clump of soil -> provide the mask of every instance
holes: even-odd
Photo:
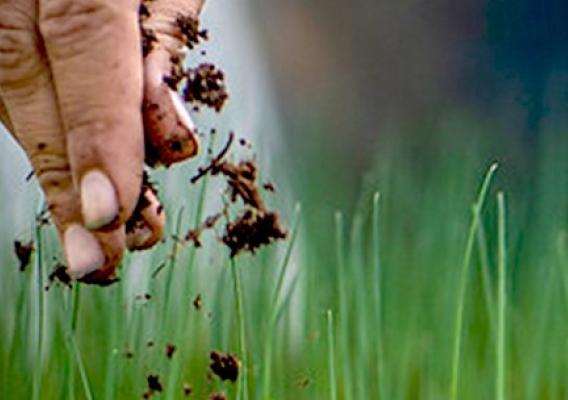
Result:
[[[173,356],[176,350],[176,346],[174,344],[170,343],[168,343],[167,345],[166,343],[165,354],[168,359],[172,359]]]
[[[209,399],[210,400],[227,400],[227,398],[225,394],[221,392],[219,393],[214,393],[210,394]]]
[[[223,213],[218,213],[211,216],[207,217],[205,221],[199,226],[195,228],[190,230],[186,235],[185,240],[193,243],[196,248],[202,247],[202,243],[200,239],[201,235],[205,230],[214,228],[218,220],[222,217]]]
[[[48,288],[56,282],[58,282],[70,288],[71,288],[72,284],[72,280],[67,271],[67,266],[63,264],[59,263],[55,265],[55,266],[52,272],[49,274],[48,279],[49,283]]]
[[[200,311],[203,305],[202,298],[201,294],[197,294],[197,295],[193,300],[192,302],[194,309]]]
[[[138,228],[143,227],[144,223],[144,219],[142,216],[142,212],[148,207],[152,205],[148,199],[148,193],[153,193],[157,198],[158,192],[154,184],[150,181],[148,173],[144,170],[142,182],[142,186],[138,200],[134,210],[131,216],[128,220],[125,225],[126,231],[128,233],[134,232]]]
[[[228,98],[228,94],[224,80],[224,73],[212,64],[208,63],[204,63],[195,68],[189,68],[186,73],[186,84],[183,90],[184,99],[188,102],[200,104],[210,107],[219,113]]]
[[[224,353],[216,351],[212,351],[210,354],[210,361],[211,359],[210,367],[211,371],[216,375],[223,381],[228,380],[234,383],[237,379],[239,374],[240,365],[240,361],[233,355],[229,353]]]
[[[209,34],[207,30],[201,30],[199,27],[199,20],[189,15],[185,15],[179,14],[176,19],[175,23],[177,28],[177,33],[179,38],[190,50],[195,48],[201,41],[205,41],[209,39]]]
[[[163,387],[160,381],[160,377],[159,376],[154,374],[151,374],[147,376],[147,384],[148,388],[146,392],[142,395],[144,399],[149,399],[157,392],[161,392],[163,391]]]
[[[277,240],[287,238],[287,233],[282,227],[277,213],[263,210],[257,210],[253,208],[247,208],[237,220],[226,225],[225,232],[222,238],[223,243],[230,248],[232,258],[242,251],[248,251],[254,254],[259,247],[270,244]]]
[[[262,197],[258,184],[257,164],[252,160],[246,160],[236,163],[224,160],[234,140],[234,134],[230,133],[227,143],[217,156],[213,158],[207,166],[199,169],[197,174],[190,181],[195,183],[208,174],[215,176],[222,176],[227,180],[229,199],[233,204],[240,200],[244,206],[238,217],[233,221],[227,221],[221,240],[231,251],[230,256],[234,257],[242,251],[248,251],[254,254],[258,248],[286,238],[288,233],[281,223],[278,213],[268,210]],[[200,245],[199,235],[204,229],[205,224],[189,232],[186,238]],[[214,214],[214,223],[218,220],[218,214]],[[222,215],[228,215],[227,210],[223,210]]]
[[[184,383],[183,386],[183,393],[184,397],[188,397],[193,393],[193,389],[191,385],[187,383]]]
[[[14,243],[14,251],[19,262],[19,271],[24,272],[30,261],[32,253],[33,253],[34,249],[33,241],[27,242],[22,242],[17,239]]]

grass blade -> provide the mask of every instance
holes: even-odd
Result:
[[[457,304],[455,312],[454,339],[451,371],[450,392],[450,400],[457,400],[458,396],[459,378],[459,370],[461,354],[461,345],[463,322],[463,314],[469,269],[472,253],[480,218],[481,211],[485,202],[488,189],[494,175],[497,169],[497,164],[492,164],[489,169],[485,177],[479,192],[478,198],[473,207],[473,214],[467,239],[463,262],[459,277],[458,286]]]
[[[336,374],[335,363],[335,342],[334,338],[333,315],[332,310],[327,310],[327,323],[328,345],[328,365],[329,371],[330,393],[330,400],[337,400]]]
[[[496,395],[496,400],[505,400],[505,347],[506,325],[506,224],[506,214],[504,194],[500,192],[497,197],[498,201],[498,309],[497,338],[496,367],[497,374]]]

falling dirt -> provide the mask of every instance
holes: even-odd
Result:
[[[184,397],[189,397],[193,392],[193,388],[190,384],[186,383],[184,383],[183,386],[183,393]]]
[[[198,311],[202,309],[203,303],[201,294],[197,294],[195,298],[194,298],[192,302],[194,309]]]
[[[183,92],[184,99],[188,102],[200,104],[213,108],[215,111],[220,112],[228,98],[228,94],[224,80],[224,73],[212,64],[208,63],[204,63],[195,68],[188,68],[185,75],[186,83]]]
[[[16,240],[14,243],[14,251],[19,262],[19,271],[24,272],[30,261],[32,253],[33,253],[34,249],[33,241],[27,242],[23,242]]]
[[[237,379],[239,374],[240,365],[240,361],[233,355],[229,353],[224,353],[217,351],[212,351],[210,354],[210,367],[211,371],[223,381],[228,380],[234,383]]]
[[[209,395],[209,400],[227,400],[227,398],[225,394],[223,393],[213,393]]]
[[[150,399],[157,391],[158,393],[163,391],[163,387],[160,381],[160,377],[158,375],[152,374],[147,376],[147,385],[148,387],[146,391],[143,395],[144,400],[145,399]]]
[[[59,263],[54,266],[53,271],[49,274],[48,279],[49,284],[48,288],[56,282],[58,282],[70,288],[71,288],[72,279],[67,272],[67,266],[63,264]]]
[[[175,345],[171,343],[168,343],[167,345],[166,343],[165,354],[168,359],[172,359],[173,356],[176,350],[177,349]]]

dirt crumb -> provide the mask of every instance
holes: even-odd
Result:
[[[202,298],[201,294],[197,294],[195,298],[194,298],[192,302],[194,309],[200,311],[203,305]]]
[[[163,391],[163,387],[160,381],[160,377],[155,374],[151,374],[147,376],[147,385],[148,387],[146,391],[143,395],[144,400],[145,399],[149,399],[157,392],[161,392]]]
[[[134,232],[137,228],[141,228],[145,224],[144,219],[142,216],[142,212],[152,204],[149,199],[149,195],[154,194],[157,198],[158,192],[154,184],[150,180],[148,173],[144,170],[142,182],[142,186],[138,200],[134,210],[131,216],[127,221],[125,225],[126,231],[128,233]]]
[[[210,354],[210,368],[212,372],[216,375],[223,381],[228,380],[234,383],[237,379],[239,374],[240,365],[240,361],[233,355],[229,353],[224,353],[217,351],[212,351]]]
[[[67,266],[63,264],[59,263],[54,266],[53,271],[48,275],[49,287],[56,282],[59,282],[66,286],[70,288],[72,280],[67,271]]]
[[[236,221],[227,224],[222,240],[224,244],[230,248],[231,252],[231,257],[234,257],[242,251],[248,251],[254,254],[261,246],[270,244],[276,241],[287,237],[287,232],[282,226],[279,220],[279,216],[276,212],[259,211],[252,209],[247,209]]]
[[[165,354],[168,359],[172,359],[173,356],[176,350],[176,346],[174,344],[170,343],[168,343],[167,345],[166,343]]]
[[[204,105],[212,108],[219,113],[228,98],[228,94],[224,80],[224,73],[212,64],[208,63],[204,63],[195,68],[189,68],[186,72],[186,83],[182,93],[186,101]]]
[[[176,19],[175,23],[177,27],[178,31],[178,36],[184,43],[189,49],[193,49],[203,41],[209,40],[209,34],[207,30],[200,30],[199,25],[199,20],[190,15],[185,15],[179,14]]]
[[[14,243],[14,251],[19,262],[19,271],[24,272],[30,261],[32,253],[33,253],[34,249],[33,241],[26,242],[22,242],[17,239]]]
[[[209,400],[227,400],[227,398],[225,394],[221,392],[217,393],[213,393],[209,395]]]
[[[191,385],[187,383],[184,383],[183,386],[183,393],[184,397],[188,397],[193,393],[193,389]]]

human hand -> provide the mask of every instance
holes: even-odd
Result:
[[[146,2],[150,12],[143,25],[155,32],[156,40],[146,58],[142,58],[138,0],[1,0],[0,5],[0,118],[26,153],[45,194],[49,210],[59,234],[68,266],[68,272],[73,278],[98,283],[112,280],[125,248],[138,249],[146,248],[157,242],[163,234],[164,217],[158,200],[150,190],[144,189],[142,195],[150,206],[132,216],[140,197],[144,157],[152,164],[168,165],[196,154],[198,145],[192,122],[179,97],[164,81],[173,68],[173,60],[180,55],[184,42],[175,21],[181,15],[197,18],[203,0],[153,0]]]

